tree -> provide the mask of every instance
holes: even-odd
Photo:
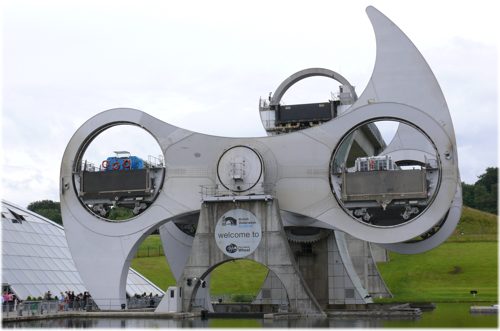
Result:
[[[463,199],[464,205],[484,211],[496,214],[498,214],[498,167],[488,167],[485,173],[479,176],[477,181],[473,185],[462,183]]]
[[[27,209],[34,212],[55,222],[62,225],[62,218],[60,208],[60,202],[55,202],[51,200],[41,200],[39,201],[31,202],[27,207]]]

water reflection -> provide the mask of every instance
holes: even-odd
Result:
[[[11,323],[3,323],[3,328],[134,328],[138,329],[151,328],[269,328],[371,328],[394,327],[402,328],[407,327],[472,327],[476,328],[483,327],[493,328],[498,326],[497,315],[474,315],[469,313],[469,307],[474,304],[438,304],[436,310],[429,312],[424,312],[421,318],[415,319],[347,318],[327,318],[319,319],[315,318],[284,320],[258,319],[217,319],[201,320],[201,318],[180,320],[149,318],[79,318],[30,321]]]
[[[357,319],[315,319],[311,318],[305,319],[288,320],[256,319],[211,319],[207,320],[195,319],[176,320],[168,319],[152,319],[148,318],[136,319],[102,318],[74,318],[70,319],[59,319],[32,321],[28,321],[16,323],[4,323],[3,328],[140,328],[242,328],[325,328],[382,327],[383,325],[381,320]]]

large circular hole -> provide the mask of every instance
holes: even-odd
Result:
[[[403,224],[412,220],[420,215],[432,201],[439,185],[440,175],[438,157],[435,146],[424,133],[410,124],[395,120],[389,119],[362,124],[352,129],[342,140],[332,157],[331,172],[331,182],[334,195],[346,212],[356,220],[375,226],[394,226]]]
[[[138,126],[125,124],[120,124],[109,128],[99,133],[86,147],[78,162],[74,176],[76,190],[81,201],[92,213],[108,221],[120,221],[127,220],[143,212],[155,199],[159,193],[163,182],[165,169],[163,154],[159,145],[152,135]]]

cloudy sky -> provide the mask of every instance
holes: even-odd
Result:
[[[396,23],[419,48],[434,72],[446,97],[457,135],[461,176],[466,183],[473,183],[486,167],[497,165],[498,92],[497,83],[498,76],[497,49],[498,13],[494,1],[300,1],[98,1],[30,1],[3,1],[2,34],[2,197],[23,207],[32,201],[44,199],[58,200],[60,162],[67,143],[79,126],[92,116],[104,110],[119,107],[137,108],[167,122],[194,131],[225,136],[265,136],[258,113],[258,97],[265,97],[291,74],[308,67],[324,67],[339,72],[355,86],[359,96],[369,80],[375,60],[375,42],[372,28],[365,13],[366,6],[374,5]],[[285,103],[326,101],[338,84],[323,78],[314,78],[297,83],[284,97]],[[119,139],[102,137],[103,143],[95,146],[105,154],[116,149],[147,149]],[[132,142],[137,141],[131,131]]]

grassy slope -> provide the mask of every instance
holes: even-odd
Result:
[[[390,262],[379,264],[379,269],[386,283],[393,293],[395,301],[444,301],[448,302],[476,300],[497,301],[497,242],[468,242],[466,243],[446,243],[435,249],[422,254],[410,255],[405,255],[390,253]],[[473,289],[479,291],[475,299],[470,293]]]
[[[498,235],[498,219],[497,215],[492,214],[468,207],[463,207],[462,214],[460,221],[452,235],[448,240],[448,242],[468,242],[475,241],[473,242],[486,241],[497,241]]]
[[[495,215],[464,207],[462,218],[455,232],[446,243],[437,248],[423,254],[411,255],[405,255],[390,253],[390,262],[379,264],[379,268],[385,281],[395,296],[394,301],[451,301],[480,300],[497,301],[497,267],[498,263],[497,250],[497,229],[498,221]],[[231,294],[256,294],[266,274],[267,270],[263,265],[247,260],[238,261],[224,264],[213,271],[211,291],[214,295]],[[163,289],[176,284],[164,256],[154,257],[137,258],[132,261],[132,266]],[[151,235],[141,246],[157,247],[161,242],[158,235]],[[478,290],[478,296],[474,299],[470,294],[471,289]]]
[[[403,255],[390,252],[390,262],[378,264],[381,274],[394,296],[394,301],[473,301],[478,300],[497,301],[498,249],[497,237],[498,223],[497,216],[464,206],[461,219],[455,231],[444,244],[430,251],[415,255]],[[478,295],[474,298],[469,292],[474,289],[478,291]]]

